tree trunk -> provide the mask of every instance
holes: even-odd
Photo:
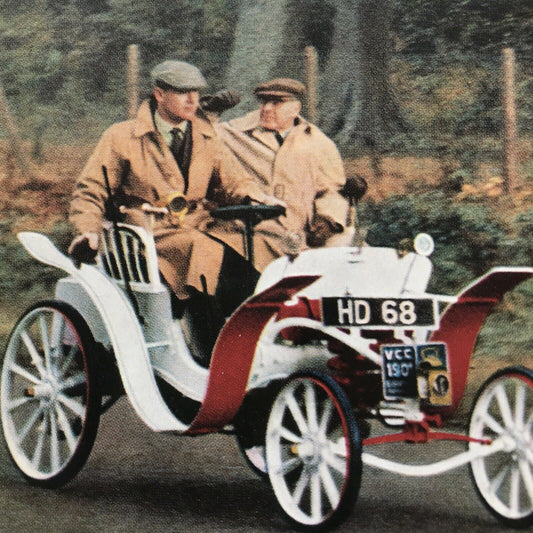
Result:
[[[389,0],[323,0],[323,13],[328,14],[334,7],[333,36],[322,77],[319,108],[320,126],[343,147],[357,145],[368,146],[373,150],[378,149],[393,135],[405,129],[391,89],[388,69],[389,47]],[[254,108],[256,104],[252,95],[253,86],[272,77],[290,77],[304,80],[303,53],[305,46],[315,44],[306,41],[305,35],[310,34],[305,25],[315,23],[305,14],[312,2],[299,0],[243,0],[240,4],[233,50],[226,77],[226,86],[240,91],[242,95],[241,103],[223,118],[235,116]]]
[[[19,135],[18,129],[14,120],[11,114],[8,102],[4,92],[3,87],[0,82],[0,116],[7,132],[10,144],[11,152],[15,159],[17,167],[23,178],[32,181],[35,179],[33,174],[31,161],[27,154]]]
[[[325,69],[322,86],[321,126],[342,146],[357,144],[373,148],[381,146],[393,135],[405,130],[390,84],[388,64],[390,51],[388,0],[330,0],[336,9],[332,48]]]
[[[255,108],[256,104],[252,92],[254,87],[259,83],[275,77],[289,77],[302,79],[303,75],[302,54],[305,44],[303,37],[302,17],[297,16],[303,2],[296,0],[244,0],[240,3],[232,53],[226,75],[226,87],[240,91],[242,98],[240,104],[224,116],[236,116]]]

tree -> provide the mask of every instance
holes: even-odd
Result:
[[[328,95],[321,113],[324,118],[323,127],[334,134],[341,145],[356,143],[372,147],[379,147],[385,144],[387,139],[405,129],[393,92],[389,77],[389,60],[391,49],[389,0],[354,0],[350,1],[337,0],[333,2],[336,10],[332,48],[323,78],[323,94]]]
[[[232,52],[226,74],[226,85],[242,93],[241,104],[230,113],[236,115],[243,111],[249,110],[254,107],[251,89],[259,83],[273,77],[301,77],[302,71],[300,55],[305,45],[303,38],[302,17],[307,1],[297,2],[293,0],[271,0],[267,3],[261,0],[244,1],[238,5],[238,15]]]
[[[388,73],[390,38],[388,30],[389,16],[389,0],[299,0],[270,0],[267,8],[262,0],[240,3],[233,50],[226,79],[227,85],[241,90],[245,96],[235,114],[251,107],[250,91],[255,84],[270,77],[285,76],[302,78],[302,53],[306,44],[318,47],[322,68],[320,125],[343,146],[359,144],[375,147],[383,144],[387,138],[405,129],[392,93]]]

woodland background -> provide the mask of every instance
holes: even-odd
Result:
[[[167,57],[190,61],[203,69],[212,91],[227,87],[240,90],[244,98],[233,114],[246,111],[255,105],[248,95],[257,81],[285,74],[302,79],[303,47],[313,45],[318,52],[320,89],[318,123],[340,146],[348,175],[361,174],[369,181],[369,193],[359,204],[359,220],[371,245],[396,245],[399,240],[425,230],[436,239],[434,280],[430,290],[453,293],[495,264],[533,265],[533,8],[529,0],[197,0],[136,2],[129,0],[1,0],[0,5],[0,81],[28,153],[32,153],[35,179],[28,181],[12,155],[4,126],[0,123],[0,295],[0,338],[4,340],[19,312],[36,299],[51,293],[57,273],[34,263],[16,242],[15,233],[22,229],[45,231],[65,250],[71,234],[65,218],[73,183],[100,134],[110,123],[126,118],[125,78],[127,46],[135,43],[140,49],[142,89],[149,91],[149,70]],[[533,285],[529,281],[508,295],[483,330],[476,353],[511,362],[533,362]],[[510,46],[516,55],[516,97],[518,132],[518,181],[509,195],[502,188],[502,156],[501,51]]]

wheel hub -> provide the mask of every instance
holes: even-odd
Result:
[[[59,387],[57,382],[52,376],[47,376],[42,382],[36,385],[31,386],[26,389],[26,396],[31,397],[38,399],[44,400],[48,403],[55,403],[59,391]]]
[[[317,435],[309,435],[304,438],[302,442],[293,446],[291,451],[300,458],[306,467],[311,468],[317,468],[322,463],[325,444]]]
[[[513,436],[515,443],[515,449],[512,456],[515,461],[528,459],[528,451],[533,453],[532,444],[529,439],[516,432]]]

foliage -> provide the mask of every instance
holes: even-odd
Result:
[[[15,113],[31,131],[45,115],[48,124],[64,131],[83,119],[94,109],[92,102],[105,107],[113,106],[117,109],[110,116],[125,116],[124,88],[126,51],[129,45],[138,44],[141,55],[141,77],[147,90],[150,69],[156,63],[169,57],[177,57],[200,65],[213,85],[219,84],[230,51],[234,19],[232,15],[235,0],[212,0],[169,2],[162,0],[134,3],[128,0],[93,0],[88,2],[79,0],[37,0],[33,2],[3,2],[0,6],[0,70],[5,91]]]
[[[519,214],[515,219],[516,237],[510,242],[510,246],[515,252],[518,264],[519,263],[533,266],[533,208],[530,208],[529,210]]]
[[[112,121],[125,115],[124,79],[126,49],[132,43],[140,48],[144,89],[148,88],[149,70],[156,62],[169,57],[177,57],[198,64],[206,74],[213,90],[221,87],[225,68],[232,50],[236,13],[243,0],[195,0],[135,2],[124,0],[6,0],[0,4],[0,64],[1,80],[13,110],[24,131],[67,134],[86,130],[90,140],[94,129],[100,131]],[[515,49],[520,67],[517,79],[519,125],[522,132],[529,133],[533,130],[531,60],[533,48],[529,26],[532,14],[530,0],[440,0],[389,0],[393,15],[391,29],[397,49],[392,64],[393,84],[412,132],[389,140],[391,149],[432,150],[462,135],[494,135],[500,127],[499,66],[501,48],[508,45]],[[306,42],[317,47],[322,65],[330,52],[332,40],[333,1],[306,0],[300,7]]]
[[[11,316],[17,316],[25,308],[35,301],[52,295],[54,285],[62,274],[56,269],[39,263],[33,259],[12,236],[4,236],[0,251],[0,290],[2,307],[7,306],[11,308]]]
[[[394,11],[393,24],[403,55],[420,55],[435,54],[443,58],[450,53],[472,54],[483,55],[489,61],[499,57],[502,47],[511,47],[515,49],[521,61],[531,61],[533,46],[531,35],[531,4],[529,0],[464,0],[403,0],[393,2]]]
[[[396,246],[403,238],[414,238],[416,234],[422,232],[429,233],[435,241],[434,264],[435,271],[432,283],[438,291],[455,292],[460,287],[483,273],[503,259],[503,247],[506,236],[506,227],[485,204],[472,202],[458,202],[441,191],[437,190],[408,196],[393,196],[383,202],[369,202],[360,217],[367,228],[367,242],[374,246]],[[508,264],[510,258],[506,257],[504,263]]]

